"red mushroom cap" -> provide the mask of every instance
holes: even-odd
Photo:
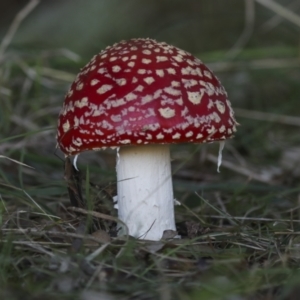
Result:
[[[113,147],[125,145],[179,143],[200,143],[211,141],[224,140],[231,137],[236,130],[236,123],[232,109],[225,90],[213,73],[198,59],[186,52],[173,46],[150,39],[133,39],[128,41],[123,41],[107,48],[92,59],[80,72],[67,93],[64,104],[59,116],[57,138],[60,149],[67,155],[72,155],[87,150],[94,150],[106,147]]]

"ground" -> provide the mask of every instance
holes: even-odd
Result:
[[[300,275],[299,268],[300,251],[299,228],[300,179],[299,114],[300,79],[298,47],[282,45],[269,47],[244,48],[224,65],[227,52],[211,51],[197,55],[214,70],[227,90],[240,125],[235,137],[226,143],[220,174],[217,170],[218,144],[172,146],[172,165],[175,196],[182,204],[176,207],[177,230],[182,239],[172,239],[167,233],[160,242],[139,241],[129,237],[117,238],[115,228],[116,212],[111,201],[115,191],[115,151],[109,150],[81,155],[78,162],[80,178],[56,147],[55,134],[57,117],[63,102],[64,95],[79,69],[86,63],[85,59],[77,60],[69,52],[34,49],[7,49],[0,57],[1,86],[0,141],[0,297],[8,299],[189,299],[298,299]],[[72,209],[71,200],[76,201],[80,189],[84,203],[79,210]],[[88,216],[87,211],[93,211],[93,216]]]

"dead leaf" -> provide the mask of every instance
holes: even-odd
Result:
[[[163,240],[166,239],[170,239],[177,238],[178,236],[178,235],[177,231],[171,230],[164,230],[163,235],[161,239]]]

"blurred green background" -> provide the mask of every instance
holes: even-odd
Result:
[[[238,0],[225,1],[221,0],[209,1],[189,0],[185,1],[175,0],[171,1],[165,0],[129,0],[125,1],[117,0],[52,0],[42,2],[24,23],[16,36],[15,45],[21,47],[57,48],[64,47],[82,55],[90,56],[106,46],[121,40],[136,37],[149,37],[165,41],[195,53],[200,53],[219,50],[228,50],[235,42],[242,32],[244,21],[244,1]],[[16,13],[27,1],[2,0],[0,5],[1,17],[0,25],[3,33]],[[268,34],[269,44],[265,43],[266,36],[261,34],[251,41],[252,46],[279,45],[273,32]],[[294,34],[284,35],[280,45],[293,45],[293,39],[297,35],[296,30]],[[266,18],[272,16],[266,9],[260,9],[258,13]],[[283,34],[288,30],[288,24],[280,30]]]
[[[253,0],[189,0],[185,1],[175,0],[125,0],[53,0],[49,1],[43,0],[40,3],[21,25],[10,46],[10,51],[21,52],[42,57],[45,51],[49,52],[67,49],[78,55],[81,59],[80,67],[93,55],[105,47],[121,40],[136,37],[148,37],[167,42],[186,50],[201,58],[204,62],[211,63],[211,67],[223,81],[229,92],[234,106],[268,110],[295,114],[295,106],[286,104],[295,96],[298,77],[299,33],[300,27]],[[16,14],[27,2],[22,0],[2,0],[0,4],[0,37],[4,35]],[[294,12],[300,11],[299,1],[283,0],[276,2]],[[264,80],[264,88],[259,84]],[[284,99],[285,105],[280,107]]]
[[[14,41],[14,46],[46,49],[67,48],[81,55],[89,56],[97,52],[104,47],[120,40],[136,37],[149,37],[168,42],[196,54],[214,51],[229,51],[236,42],[242,33],[245,25],[245,7],[251,27],[246,44],[247,48],[261,47],[297,47],[299,43],[299,27],[288,21],[275,16],[274,12],[253,1],[233,0],[185,0],[145,0],[141,1],[135,0],[122,1],[118,0],[42,0],[40,4],[22,25]],[[0,6],[0,27],[2,36],[15,15],[28,1],[22,0],[2,0]],[[300,5],[298,1],[282,0],[277,2],[297,13]]]
[[[199,58],[213,70],[227,90],[240,125],[234,139],[226,142],[221,173],[216,173],[217,145],[172,145],[172,162],[175,196],[183,205],[176,208],[177,222],[194,221],[199,228],[198,234],[207,248],[197,251],[190,248],[178,256],[189,254],[197,260],[210,258],[215,266],[206,273],[197,264],[195,274],[180,274],[181,282],[172,279],[170,292],[182,299],[212,299],[236,299],[274,299],[266,296],[292,292],[299,282],[299,244],[289,232],[299,233],[300,173],[300,0],[55,0],[42,0],[19,25],[18,13],[30,2],[23,0],[0,0],[0,222],[2,227],[21,225],[37,228],[46,224],[51,228],[58,223],[62,231],[70,230],[68,223],[70,216],[66,209],[69,204],[66,183],[63,178],[63,164],[61,152],[55,153],[55,134],[57,119],[66,91],[78,72],[93,56],[107,46],[124,39],[148,37],[167,42],[190,52]],[[44,287],[54,288],[58,273],[49,267],[49,257],[33,255],[23,264],[23,258],[28,255],[28,248],[0,241],[0,287],[11,283],[11,291],[15,292],[15,281],[26,290],[40,289],[44,293]],[[125,252],[118,261],[113,252],[97,257],[92,263],[101,265],[104,260],[111,269],[108,291],[115,292],[116,288],[130,295],[142,295],[144,289],[155,293],[171,278],[153,264],[145,272],[157,271],[161,275],[150,283],[138,274],[145,274],[144,259],[134,259]],[[80,156],[78,167],[96,184],[103,185],[115,182],[115,152],[107,150],[95,153],[85,153]],[[119,286],[119,273],[113,268],[124,268],[136,276]],[[95,202],[100,198],[98,190],[92,188],[85,195]],[[19,223],[13,223],[20,209],[26,212]],[[33,240],[31,236],[19,236],[19,241],[14,237],[13,242]],[[30,169],[6,158],[25,163],[35,168]],[[240,222],[232,221],[228,216],[240,217]],[[69,256],[69,246],[65,246],[65,253]],[[156,293],[154,299],[174,299],[159,297]],[[49,251],[58,251],[53,244]],[[43,282],[37,289],[36,281]],[[284,231],[277,236],[275,230]],[[251,295],[246,298],[236,295]],[[48,277],[41,277],[44,271]],[[199,288],[200,280],[204,285]],[[16,35],[11,34],[16,29]]]

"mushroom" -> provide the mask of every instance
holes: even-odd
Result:
[[[141,239],[160,240],[165,230],[175,230],[174,203],[169,144],[188,143],[200,143],[224,140],[231,137],[236,130],[236,123],[232,109],[225,90],[213,73],[197,58],[187,52],[163,42],[158,42],[151,39],[133,39],[128,41],[122,41],[107,48],[94,57],[80,72],[71,86],[65,98],[64,104],[59,116],[57,135],[58,146],[67,156],[76,155],[87,150],[99,150],[108,147],[117,147],[117,202],[119,219],[127,225],[130,235]]]

